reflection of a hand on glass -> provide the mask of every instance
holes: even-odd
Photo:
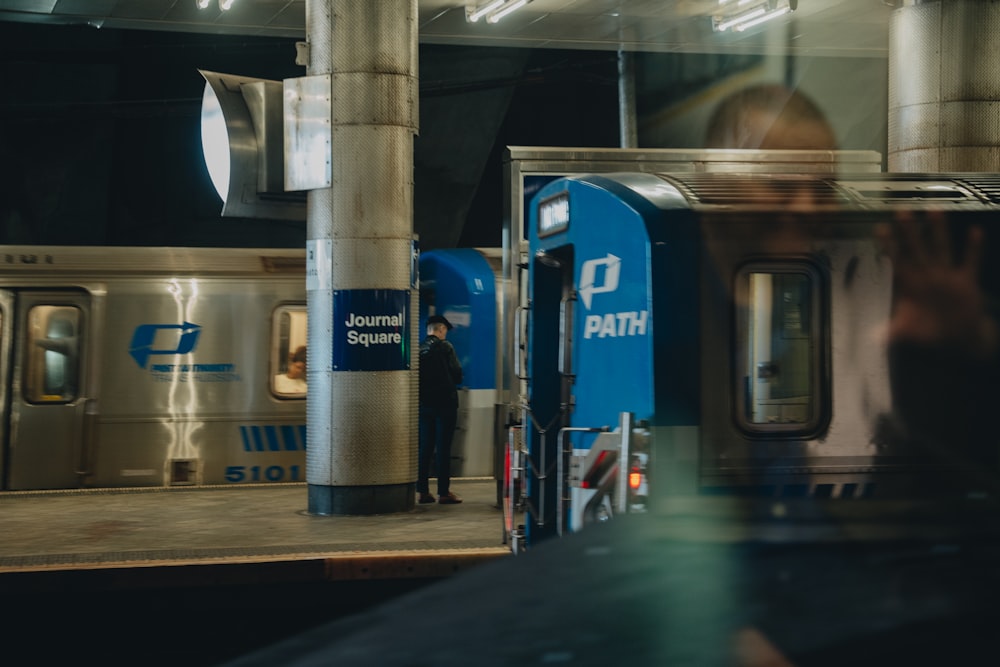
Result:
[[[930,212],[923,221],[908,213],[900,213],[892,223],[878,228],[877,235],[893,264],[894,304],[886,329],[894,410],[911,442],[920,444],[939,460],[978,470],[974,485],[981,489],[985,479],[994,484],[998,455],[990,415],[1000,397],[1000,379],[997,375],[999,338],[997,322],[988,308],[987,296],[982,288],[979,276],[984,245],[983,230],[974,226],[966,234],[963,242],[955,243],[942,213]]]
[[[899,215],[893,224],[879,229],[879,238],[893,263],[894,279],[894,307],[887,331],[889,344],[906,343],[922,346],[948,346],[978,361],[991,361],[996,358],[998,338],[997,323],[987,311],[985,298],[978,281],[982,251],[982,229],[975,227],[969,230],[963,253],[956,254],[942,214],[929,213],[929,223],[926,227],[905,213]]]

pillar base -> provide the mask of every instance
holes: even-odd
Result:
[[[415,506],[416,484],[412,483],[392,485],[344,486],[308,485],[308,514],[323,516],[340,515],[371,515],[403,512],[412,510]]]

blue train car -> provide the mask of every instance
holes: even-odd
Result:
[[[427,317],[434,314],[444,315],[454,327],[447,337],[455,348],[463,369],[463,384],[459,391],[459,409],[457,429],[452,451],[452,475],[464,477],[494,476],[495,470],[495,456],[498,366],[500,358],[498,340],[498,293],[495,283],[499,274],[499,250],[458,248],[433,250],[422,253],[419,260],[420,292],[419,330],[424,338]]]
[[[899,394],[886,335],[893,310],[896,271],[875,235],[901,216],[918,216],[932,204],[958,239],[971,222],[988,227],[997,210],[992,178],[923,175],[667,174],[623,173],[569,177],[552,182],[535,196],[530,211],[529,308],[524,361],[527,400],[524,421],[525,536],[528,543],[674,498],[723,495],[780,498],[886,498],[954,491],[957,477],[942,473],[943,468],[969,469],[972,458],[936,456],[901,416]],[[935,406],[947,412],[946,397]],[[961,442],[961,428],[950,433]]]

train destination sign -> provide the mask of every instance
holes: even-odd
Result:
[[[339,371],[365,371],[406,370],[410,368],[410,294],[409,290],[368,289],[364,290],[338,290],[334,292],[334,319],[332,369]]]
[[[538,214],[538,236],[543,237],[567,230],[570,222],[570,207],[569,196],[567,192],[563,192],[543,200],[539,205]]]

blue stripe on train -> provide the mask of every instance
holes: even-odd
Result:
[[[306,449],[306,425],[249,425],[239,426],[244,452],[285,451],[297,451]]]

